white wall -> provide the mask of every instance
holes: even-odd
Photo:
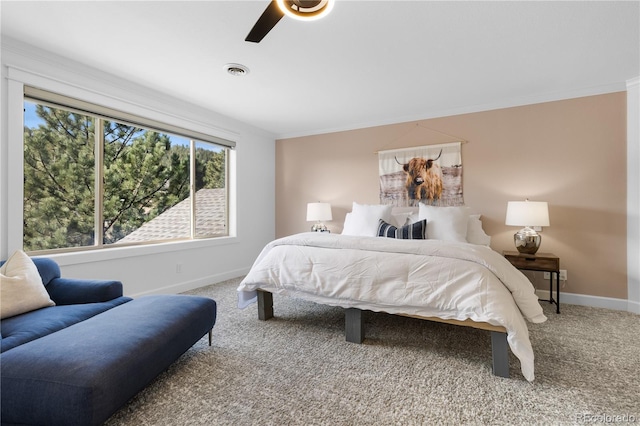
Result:
[[[628,311],[640,314],[640,76],[627,82],[627,269],[628,291]]]
[[[122,79],[65,59],[12,39],[3,38],[2,43],[2,83],[0,92],[0,258],[4,259],[22,244],[22,216],[20,200],[22,196],[22,86],[26,84],[210,134],[235,141],[237,145],[231,156],[230,199],[230,237],[215,239],[69,253],[50,256],[61,265],[63,276],[80,278],[117,279],[124,283],[125,293],[134,296],[149,293],[175,293],[232,278],[246,273],[264,245],[275,237],[275,141],[273,135],[239,121],[131,83]],[[181,264],[181,273],[176,272],[176,264]]]

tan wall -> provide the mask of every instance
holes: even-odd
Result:
[[[528,199],[549,202],[551,226],[543,229],[541,252],[552,252],[560,257],[562,269],[568,269],[568,279],[562,290],[566,292],[627,299],[626,261],[626,93],[609,94],[446,117],[412,122],[276,141],[276,237],[309,230],[312,224],[306,222],[306,203],[316,201],[331,202],[333,210],[333,221],[326,223],[332,232],[341,232],[345,214],[350,211],[352,202],[378,204],[378,159],[374,153],[379,150],[450,142],[461,139],[469,141],[462,145],[464,203],[483,216],[484,229],[492,238],[492,248],[498,251],[514,249],[512,237],[517,228],[504,225],[507,201]],[[541,273],[529,274],[537,287],[549,288]]]

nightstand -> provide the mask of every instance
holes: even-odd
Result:
[[[549,253],[524,254],[516,251],[503,251],[503,256],[515,267],[520,270],[542,271],[550,273],[549,288],[549,299],[545,300],[540,298],[540,300],[556,304],[556,312],[560,314],[560,282],[559,278],[560,272],[559,258],[553,254]],[[555,273],[556,279],[556,298],[553,297],[553,277]]]

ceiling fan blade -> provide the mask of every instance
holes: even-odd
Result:
[[[269,5],[262,14],[244,41],[259,43],[277,23],[284,15],[278,6],[275,0],[272,0]]]

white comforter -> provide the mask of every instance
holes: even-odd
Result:
[[[296,297],[332,306],[351,307],[394,314],[407,314],[446,319],[471,320],[505,327],[512,352],[520,359],[523,376],[531,382],[534,378],[534,356],[524,318],[537,324],[546,320],[531,283],[501,255],[487,247],[469,244],[434,240],[400,240],[376,237],[359,237],[309,232],[275,240],[265,247],[238,288],[240,309],[256,301],[256,288],[278,294]]]

